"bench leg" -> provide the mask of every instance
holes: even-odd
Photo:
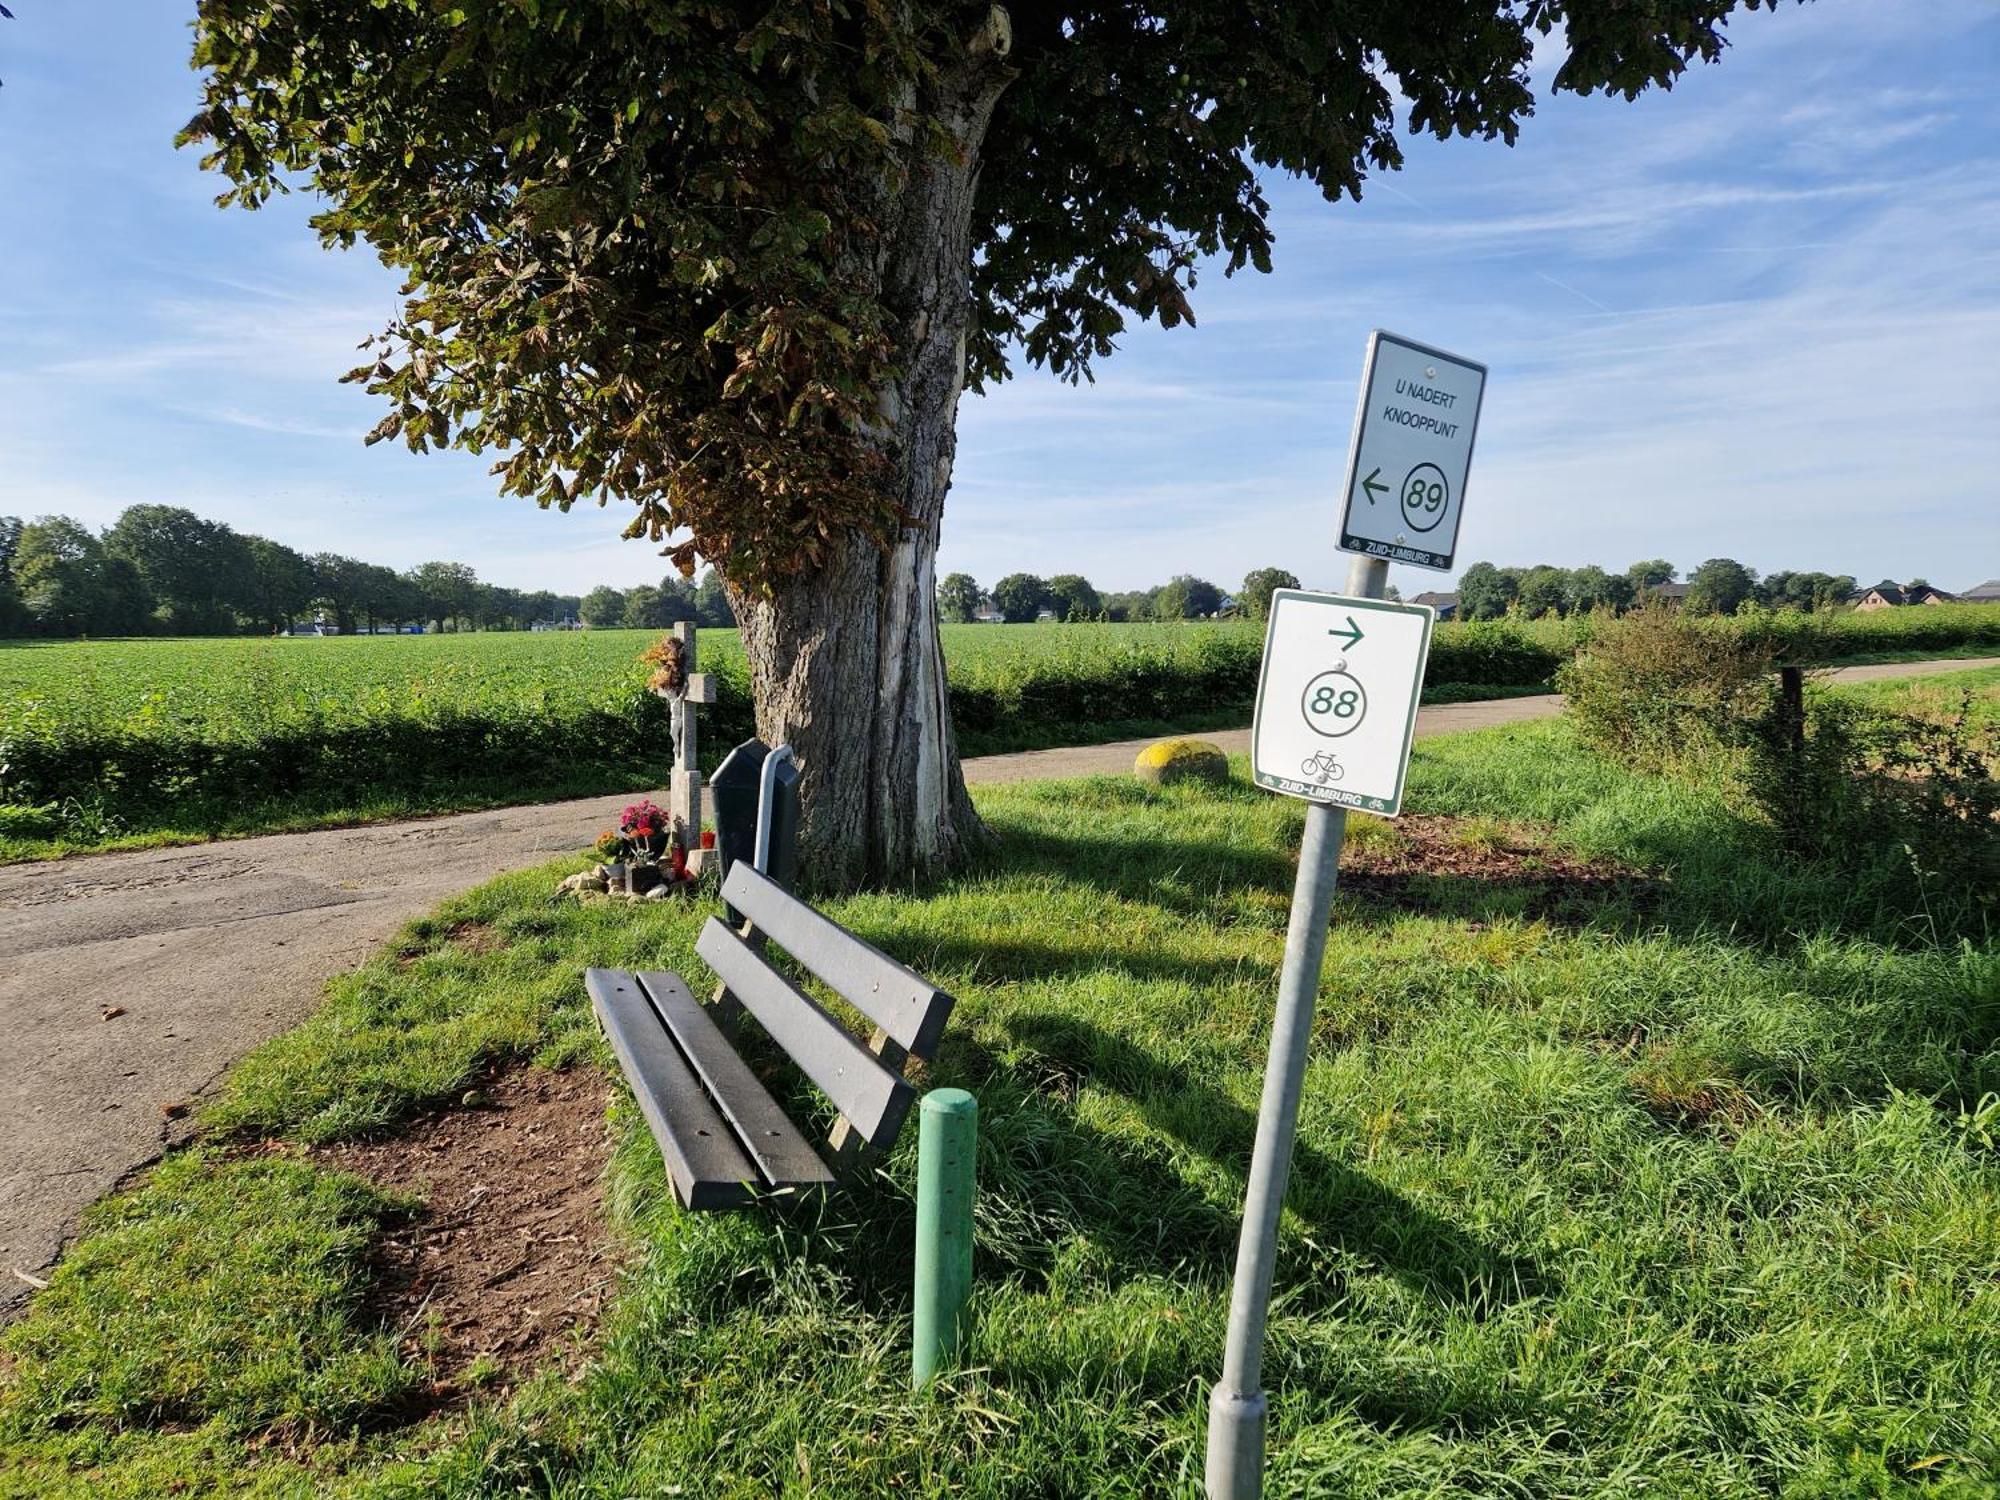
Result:
[[[829,1149],[837,1166],[844,1169],[856,1163],[867,1149],[867,1140],[843,1115],[837,1120],[829,1137]],[[868,1045],[869,1050],[893,1071],[901,1073],[908,1055],[907,1051],[884,1031],[878,1027],[871,1036]]]

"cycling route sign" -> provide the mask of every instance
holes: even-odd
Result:
[[[1453,567],[1464,493],[1483,396],[1487,367],[1377,329],[1370,336],[1346,477],[1339,548],[1376,558],[1446,571]]]
[[[1427,606],[1280,588],[1272,597],[1252,734],[1252,770],[1258,785],[1289,795],[1388,816],[1399,815],[1435,612]]]

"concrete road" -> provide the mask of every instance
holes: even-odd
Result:
[[[177,1128],[181,1107],[252,1046],[297,1024],[318,1005],[325,983],[446,897],[499,873],[582,848],[631,798],[621,795],[417,821],[0,867],[0,1136],[0,1318],[28,1291],[17,1271],[33,1275],[50,1265],[81,1211],[133,1169],[154,1159]],[[972,784],[1125,771],[1145,741],[972,759],[964,768]],[[1539,696],[1424,709],[1417,732],[1430,735],[1545,717],[1559,711],[1559,697]],[[1999,659],[1847,669],[1845,680],[1923,674],[1996,664]],[[1234,752],[1247,749],[1248,731],[1204,734]]]

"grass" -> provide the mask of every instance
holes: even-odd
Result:
[[[1835,689],[1842,695],[1880,708],[1936,720],[1954,719],[1963,711],[1969,725],[1989,729],[2000,727],[2000,666],[1942,673],[1917,679],[1895,679],[1862,684],[1844,684]]]
[[[669,741],[666,706],[646,692],[638,655],[654,632],[609,631],[572,634],[0,643],[0,861],[363,822],[631,790],[661,780]],[[963,754],[975,755],[1233,727],[1249,718],[1261,651],[1261,627],[1247,620],[1188,624],[944,626],[954,724]],[[1754,630],[1804,660],[2000,648],[2000,606],[1953,606],[1825,617],[1782,615],[1715,623],[1716,630]],[[1547,690],[1551,671],[1595,625],[1586,619],[1442,625],[1433,640],[1425,700],[1442,703]],[[705,631],[701,662],[720,677],[720,701],[705,713],[702,741],[709,764],[752,731],[748,678],[734,631]]]
[[[379,1370],[348,1233],[380,1211],[341,1180],[300,1167],[239,1187],[228,1142],[350,1137],[450,1095],[498,1055],[603,1064],[577,972],[586,962],[699,969],[691,944],[704,910],[549,905],[556,866],[502,878],[451,903],[333,989],[319,1015],[236,1068],[207,1115],[208,1151],[175,1159],[75,1250],[5,1344],[0,1494],[653,1495],[1196,1496],[1207,1386],[1219,1371],[1230,1267],[1302,810],[1247,786],[1160,789],[1110,778],[981,790],[997,850],[954,881],[834,902],[834,915],[961,997],[933,1082],[971,1086],[982,1105],[976,1313],[964,1368],[924,1397],[906,1390],[913,1138],[876,1175],[818,1209],[697,1217],[675,1208],[637,1112],[616,1111],[611,1229],[637,1248],[591,1369],[574,1384],[551,1376],[454,1417],[407,1429],[356,1412],[422,1372]],[[1412,807],[1458,815],[1467,848],[1542,846],[1650,872],[1553,894],[1535,876],[1351,881],[1337,901],[1288,1205],[1266,1368],[1273,1418],[1269,1495],[1991,1496],[2000,1481],[2000,955],[1981,933],[1944,937],[1864,869],[1833,872],[1776,858],[1719,786],[1657,783],[1590,758],[1551,722],[1426,742],[1417,752]],[[98,1395],[145,1338],[194,1363],[195,1404],[174,1416]],[[233,1285],[223,1267],[277,1233],[304,1241],[301,1272]],[[1357,819],[1356,848],[1399,849],[1406,829]],[[145,1254],[110,1240],[130,1218],[162,1231]],[[242,1370],[297,1371],[278,1404]],[[505,936],[502,946],[457,941],[466,922]]]

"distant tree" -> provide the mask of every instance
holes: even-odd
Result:
[[[1635,599],[1641,598],[1648,590],[1673,581],[1678,577],[1678,570],[1665,559],[1649,559],[1632,563],[1626,571],[1626,576],[1633,583]]]
[[[1567,579],[1565,612],[1572,615],[1582,614],[1601,607],[1615,607],[1616,601],[1611,596],[1612,578],[1602,567],[1592,564],[1570,570]]]
[[[220,634],[234,631],[237,607],[254,614],[256,588],[245,540],[223,524],[206,520],[185,508],[143,503],[127,508],[102,538],[106,552],[130,560],[148,592],[163,627],[172,634]]]
[[[1282,568],[1266,567],[1251,571],[1245,578],[1238,595],[1238,604],[1250,618],[1260,620],[1267,618],[1272,594],[1279,588],[1298,589],[1300,585],[1298,576]]]
[[[322,611],[332,615],[335,633],[345,634],[352,631],[366,586],[368,564],[344,555],[323,552],[313,555],[310,560],[313,572],[313,599]],[[413,617],[421,614],[421,607],[412,610]]]
[[[970,623],[975,619],[982,600],[982,593],[975,579],[967,573],[955,572],[945,576],[938,585],[938,601],[941,614],[946,620],[958,623]]]
[[[1686,606],[1692,613],[1703,614],[1734,615],[1741,606],[1755,596],[1756,574],[1735,559],[1713,558],[1704,562],[1689,576]]]
[[[677,623],[699,621],[699,593],[694,580],[680,575],[676,569],[663,577],[659,586],[664,627]]]
[[[1400,587],[1394,584],[1389,584],[1384,587],[1383,598],[1395,602],[1402,602],[1403,596]]]
[[[621,622],[624,609],[624,593],[608,586],[599,586],[590,591],[581,598],[579,617],[584,624],[593,628],[616,628]]]
[[[314,574],[310,560],[289,547],[260,536],[246,536],[241,539],[248,569],[239,591],[240,606],[265,634],[281,633],[295,617],[310,606],[314,591]]]
[[[701,577],[697,590],[698,623],[705,627],[723,629],[735,627],[738,622],[724,576],[719,570],[711,565]]]
[[[1902,585],[1906,597],[1914,599],[1919,598],[1933,587],[1926,578],[1919,576]]]
[[[25,609],[21,602],[13,568],[23,526],[19,517],[0,516],[0,636],[14,635],[23,631],[28,623]]]
[[[360,564],[354,590],[354,607],[361,617],[368,632],[372,634],[384,623],[397,626],[422,614],[423,608],[412,585],[393,569],[383,565]]]
[[[1458,586],[1459,600],[1458,618],[1469,620],[1496,619],[1504,615],[1518,594],[1518,575],[1511,570],[1504,572],[1491,563],[1482,561],[1470,565],[1460,578]]]
[[[1114,622],[1145,620],[1150,618],[1151,596],[1147,591],[1121,591],[1104,596],[1104,610],[1107,620]]]
[[[1521,574],[1517,594],[1516,607],[1521,614],[1530,619],[1562,615],[1567,605],[1570,587],[1568,570],[1546,564],[1530,567]]]
[[[133,634],[145,626],[152,604],[137,570],[128,559],[109,554],[98,537],[78,521],[60,515],[42,517],[21,527],[11,565],[22,605],[37,634],[60,636]]]
[[[1023,573],[1015,573],[1004,577],[993,586],[992,595],[994,606],[1008,623],[1022,623],[1034,621],[1049,598],[1047,585],[1040,577]]]
[[[1221,608],[1222,594],[1216,585],[1198,577],[1183,574],[1175,577],[1162,587],[1153,600],[1153,611],[1156,618],[1164,620],[1191,619],[1213,615]]]
[[[622,627],[630,629],[663,629],[667,624],[661,591],[656,587],[641,584],[626,591],[619,622]]]
[[[407,575],[417,599],[421,601],[424,618],[435,623],[441,632],[448,623],[463,629],[470,621],[471,611],[478,597],[479,581],[474,570],[469,565],[446,561],[434,561],[419,565]]]
[[[1076,574],[1059,574],[1048,579],[1049,605],[1057,619],[1067,621],[1096,619],[1102,611],[1102,603],[1099,593],[1083,576]]]

